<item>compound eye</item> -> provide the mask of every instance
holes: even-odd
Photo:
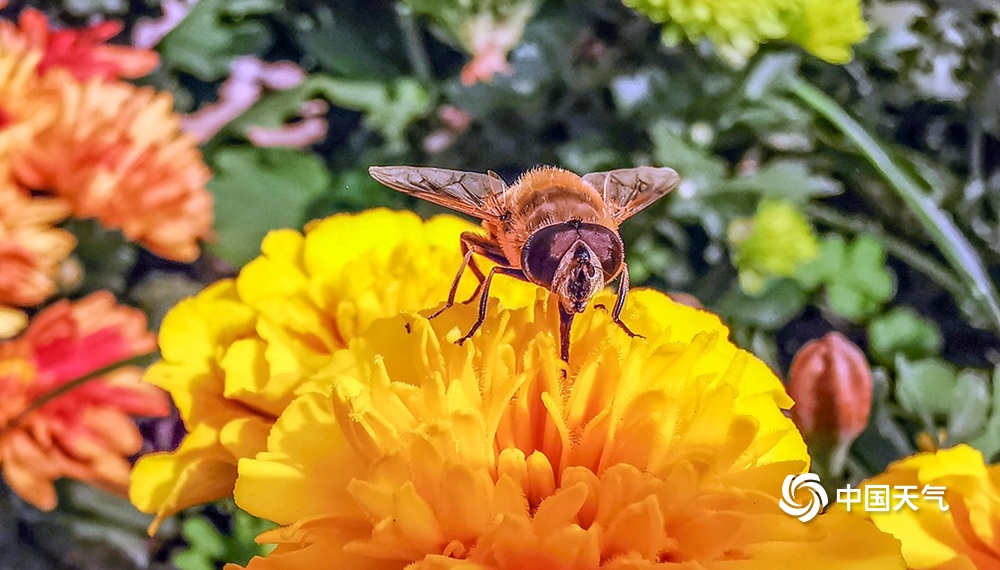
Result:
[[[620,238],[616,232],[602,225],[586,223],[578,230],[579,238],[587,244],[597,257],[605,274],[606,281],[612,279],[620,270],[624,260],[623,246]]]
[[[523,246],[521,260],[522,269],[530,280],[534,283],[550,289],[556,271],[562,259],[566,253],[578,239],[577,231],[568,224],[555,224],[541,229],[532,234]]]

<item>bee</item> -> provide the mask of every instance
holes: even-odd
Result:
[[[679,175],[671,168],[640,167],[591,173],[581,176],[560,168],[545,166],[526,171],[511,187],[492,171],[485,174],[427,167],[403,166],[373,166],[368,171],[374,179],[391,188],[480,219],[487,235],[464,231],[459,238],[463,260],[451,285],[446,304],[429,317],[433,318],[454,305],[457,288],[466,267],[474,273],[480,283],[467,303],[480,296],[478,318],[467,333],[457,341],[460,345],[475,333],[485,320],[490,286],[495,275],[500,274],[526,281],[547,289],[558,297],[560,324],[560,358],[568,364],[570,332],[575,314],[583,312],[596,293],[620,276],[615,304],[611,312],[612,321],[631,337],[638,336],[620,318],[629,288],[629,276],[619,229],[621,223],[675,188],[679,182]],[[473,255],[479,255],[497,264],[485,275]]]

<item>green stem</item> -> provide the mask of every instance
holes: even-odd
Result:
[[[141,364],[154,353],[144,353],[122,361],[116,362],[80,377],[60,385],[54,389],[43,394],[34,400],[23,410],[0,427],[0,436],[19,424],[31,413],[57,398],[91,381],[101,377],[121,367]]]
[[[988,276],[984,265],[972,246],[958,228],[948,213],[942,209],[921,190],[913,179],[893,163],[889,155],[870,134],[831,98],[799,77],[793,77],[787,82],[791,91],[834,125],[854,143],[868,160],[883,176],[895,192],[915,215],[923,228],[968,288],[971,299],[979,305],[990,320],[995,331],[1000,332],[1000,297]]]
[[[804,207],[804,211],[811,217],[821,222],[839,229],[861,234],[873,235],[883,243],[888,252],[922,273],[951,294],[956,300],[956,304],[960,303],[965,294],[964,286],[948,269],[923,252],[905,241],[887,234],[881,226],[874,221],[844,215],[835,209],[813,204]]]
[[[402,3],[397,3],[396,8],[397,16],[404,38],[406,53],[416,76],[423,84],[431,81],[431,68],[428,55],[425,48],[411,8]]]

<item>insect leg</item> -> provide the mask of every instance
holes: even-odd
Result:
[[[470,338],[485,321],[489,296],[489,289],[494,275],[498,273],[524,280],[526,279],[522,271],[516,268],[501,266],[495,266],[490,271],[483,283],[482,287],[483,291],[480,300],[478,316],[476,321],[466,335],[455,342],[460,345]]]
[[[479,234],[464,231],[461,235],[461,241],[463,252],[470,250],[505,267],[508,263],[502,252],[495,244]],[[480,296],[485,278],[481,270],[477,264],[474,256],[469,263],[470,268],[478,278],[479,283],[476,289],[470,297],[461,303],[467,304]]]
[[[463,259],[459,269],[452,282],[447,299],[446,304],[428,317],[428,319],[432,319],[438,316],[446,310],[454,305],[455,298],[460,281],[465,269],[467,265],[472,265],[473,271],[479,279],[481,288],[483,279],[482,272],[472,263],[472,250],[466,247],[465,242],[462,240]]]
[[[629,289],[629,277],[627,265],[623,263],[621,276],[620,278],[616,301],[612,311],[612,321],[631,337],[646,338],[641,335],[636,334],[628,328],[620,318]]]

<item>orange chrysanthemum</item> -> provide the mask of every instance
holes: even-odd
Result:
[[[116,21],[105,21],[81,30],[68,29],[60,30],[51,29],[47,18],[42,12],[29,8],[22,12],[17,26],[10,22],[0,22],[0,43],[7,46],[18,45],[26,51],[36,51],[42,54],[38,64],[38,73],[43,74],[54,68],[66,69],[78,80],[83,81],[95,77],[108,80],[124,77],[131,78],[145,76],[157,66],[159,60],[157,52],[124,46],[106,45],[106,41],[119,34],[123,25]]]
[[[647,339],[629,339],[602,311],[590,310],[576,316],[568,375],[558,357],[556,301],[541,289],[535,306],[512,311],[493,307],[480,332],[460,347],[454,341],[476,316],[476,307],[459,305],[431,321],[414,313],[379,321],[332,358],[331,365],[317,376],[329,380],[324,388],[304,392],[287,406],[269,434],[266,452],[240,461],[235,493],[236,503],[251,513],[285,525],[258,538],[278,545],[271,554],[249,561],[252,570],[344,568],[387,569],[718,569],[831,568],[880,570],[903,567],[898,542],[844,513],[821,516],[806,525],[779,510],[781,479],[804,468],[808,460],[802,439],[782,410],[792,404],[767,366],[727,340],[727,329],[711,314],[678,305],[653,290],[637,290],[629,299],[627,318]],[[501,298],[514,282],[500,279],[493,284]],[[613,294],[604,292],[597,302],[613,303]]]
[[[120,229],[127,238],[141,243],[156,254],[182,261],[193,261],[199,254],[198,240],[210,238],[213,215],[212,198],[205,186],[211,175],[193,138],[181,131],[170,94],[121,82],[105,83],[93,78],[85,83],[75,82],[64,70],[52,70],[39,80],[35,97],[59,109],[55,119],[37,132],[31,144],[14,154],[13,175],[29,188],[50,191],[70,203],[76,217],[96,217],[106,226]]]
[[[3,22],[0,20],[0,161],[8,161],[11,150],[23,148],[29,144],[36,132],[54,118],[56,110],[35,99],[33,89],[37,80],[37,66],[42,56],[40,52],[28,50],[18,38],[3,35]]]
[[[129,415],[158,416],[169,414],[169,402],[161,390],[140,381],[141,368],[124,367],[53,397],[53,393],[71,381],[115,363],[152,350],[156,340],[146,329],[145,317],[140,311],[116,305],[111,293],[98,292],[76,302],[61,301],[38,313],[22,338],[0,344],[0,469],[8,485],[25,500],[42,509],[51,509],[57,504],[53,480],[64,477],[77,479],[116,493],[124,493],[131,468],[126,457],[140,450],[142,439]],[[52,398],[36,408],[31,405],[44,397]]]
[[[205,186],[210,176],[193,136],[183,133],[170,95],[112,79],[143,74],[156,65],[155,56],[140,50],[104,45],[102,41],[117,31],[117,24],[107,23],[82,31],[51,31],[43,14],[29,10],[22,15],[20,27],[0,22],[0,158],[10,163],[12,176],[21,184],[38,193],[52,193],[68,202],[75,217],[95,217],[108,227],[121,229],[127,238],[137,241],[161,256],[188,262],[199,256],[199,240],[210,238],[213,215],[212,198]]]
[[[9,305],[24,307],[34,306],[44,301],[56,291],[55,278],[60,266],[75,246],[75,238],[69,232],[53,227],[69,214],[70,207],[60,199],[32,198],[29,193],[8,183],[0,168],[0,306]],[[10,336],[0,329],[0,339]]]

